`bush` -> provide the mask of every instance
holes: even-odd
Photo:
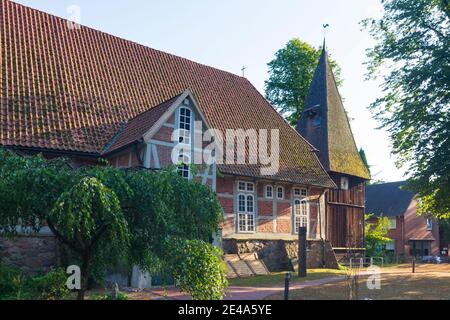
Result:
[[[31,290],[35,298],[42,300],[60,300],[64,299],[68,297],[70,293],[66,286],[67,276],[66,272],[62,269],[58,269],[51,271],[46,274],[32,278],[31,281]]]
[[[21,271],[16,268],[0,263],[0,300],[17,300],[22,298],[23,292],[25,286],[24,281],[25,277],[23,275]]]
[[[67,298],[70,292],[66,287],[67,274],[61,269],[50,271],[49,273],[34,277],[27,277],[18,269],[4,264],[0,264],[0,300],[29,300],[33,299],[48,300],[58,300]]]
[[[170,253],[171,257],[168,258],[168,267],[177,283],[177,286],[183,291],[190,294],[194,300],[222,300],[225,294],[225,290],[228,284],[225,274],[225,266],[222,260],[222,251],[208,243],[198,240],[172,240]]]

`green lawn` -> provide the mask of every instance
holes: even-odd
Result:
[[[238,286],[243,287],[250,286],[267,287],[271,287],[279,285],[284,285],[285,278],[286,272],[281,273],[274,273],[270,275],[264,276],[258,276],[245,278],[241,278],[229,279],[229,286]],[[305,278],[300,278],[295,274],[291,280],[291,282],[301,282],[315,280],[330,277],[342,276],[346,274],[344,270],[325,269],[308,269],[308,276]]]

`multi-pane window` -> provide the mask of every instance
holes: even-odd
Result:
[[[308,202],[305,200],[296,199],[294,202],[294,209],[295,229],[295,233],[298,233],[300,227],[308,227]]]
[[[277,187],[277,199],[284,199],[284,188],[282,187]]]
[[[192,112],[189,108],[185,107],[181,107],[179,110],[179,143],[189,145],[191,144],[191,130],[192,116]]]
[[[255,187],[253,183],[240,181],[238,184],[238,189],[240,193],[238,195],[238,202],[237,206],[238,210],[238,228],[239,232],[255,232],[255,194],[254,196]]]
[[[265,197],[268,199],[272,199],[273,197],[273,186],[269,185],[268,184],[265,188]]]
[[[294,191],[294,196],[301,197],[299,196],[303,197],[306,197],[308,193],[307,189],[301,188],[295,188]]]
[[[254,183],[250,182],[240,181],[238,183],[238,191],[243,192],[254,192]]]
[[[181,176],[186,179],[190,179],[190,170],[189,166],[190,162],[190,158],[189,156],[184,154],[180,154],[179,157],[179,163],[178,168],[177,170],[180,175]]]

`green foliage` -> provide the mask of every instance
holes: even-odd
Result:
[[[31,279],[31,289],[33,293],[33,296],[41,300],[62,300],[68,297],[70,293],[66,286],[67,276],[65,270],[61,269],[57,269],[40,276],[35,277]]]
[[[41,156],[29,157],[22,157],[0,148],[0,211],[2,214],[0,216],[0,234],[3,236],[13,236],[17,234],[17,230],[16,226],[22,226],[22,229],[30,231],[38,231],[47,220],[48,215],[57,199],[66,188],[72,183],[75,177],[71,174],[70,169],[63,159],[48,161]],[[13,195],[10,190],[14,190]]]
[[[303,109],[303,105],[313,78],[315,70],[318,64],[322,48],[316,49],[296,37],[287,43],[285,47],[276,52],[275,57],[272,61],[268,63],[270,79],[265,82],[265,89],[266,97],[290,123],[294,126],[296,125]],[[341,71],[335,61],[330,61],[335,74],[337,85],[341,85],[342,81],[340,77]]]
[[[370,171],[370,167],[371,167],[368,162],[366,154],[364,150],[364,149],[361,148],[359,151],[360,156],[363,162],[367,169],[368,169],[369,173],[371,173]]]
[[[181,240],[171,239],[167,245],[168,251],[167,265],[177,283],[178,287],[185,292],[191,294],[194,300],[222,300],[224,296],[224,291],[228,284],[225,274],[225,266],[222,257],[223,252],[219,249],[214,247],[209,243],[199,240]]]
[[[67,298],[70,293],[66,286],[67,274],[61,269],[54,270],[44,274],[33,277],[29,277],[24,274],[18,269],[0,263],[0,300],[37,300],[61,300]]]
[[[366,256],[371,257],[384,256],[384,246],[393,240],[387,237],[390,227],[390,223],[389,218],[385,217],[380,217],[375,220],[375,222],[371,222],[369,221],[375,217],[371,214],[367,214],[365,217],[365,236]]]
[[[363,25],[377,42],[375,46],[368,51],[369,63],[369,78],[375,79],[381,76],[383,80],[383,96],[370,105],[374,115],[389,132],[393,143],[393,152],[399,157],[398,166],[407,166],[410,177],[408,187],[420,197],[419,211],[423,214],[431,213],[438,218],[450,218],[450,152],[450,8],[447,0],[383,0],[384,14],[380,20],[370,19],[362,21]]]
[[[114,301],[124,301],[128,300],[128,296],[125,294],[121,292],[120,291],[116,297],[115,296],[114,298],[112,294],[99,295],[95,295],[90,297],[90,300]]]
[[[126,180],[133,191],[133,195],[123,207],[129,222],[131,233],[130,265],[137,265],[153,274],[168,272],[170,276],[178,280],[181,289],[192,295],[196,299],[219,299],[223,298],[224,282],[223,263],[218,250],[211,245],[213,232],[218,232],[218,224],[222,216],[222,210],[214,192],[207,186],[181,178],[172,167],[156,173],[140,171],[128,173]]]
[[[439,229],[442,236],[442,238],[445,242],[449,242],[450,244],[450,219],[441,219],[439,222]]]
[[[123,214],[116,193],[105,186],[96,178],[85,177],[81,179],[77,184],[60,196],[49,216],[53,231],[62,236],[73,250],[78,253],[88,269],[93,271],[93,275],[101,276],[103,271],[108,267],[116,265],[127,252],[129,237],[129,231],[126,219]]]
[[[0,263],[0,300],[8,300],[17,299],[21,297],[23,289],[23,282],[22,277],[23,279],[22,273],[16,268],[11,267],[4,264]]]
[[[17,234],[16,226],[20,225],[29,232],[38,231],[45,222],[57,237],[70,251],[76,262],[81,262],[82,288],[78,298],[83,298],[89,277],[101,280],[105,270],[125,261],[131,269],[134,264],[152,273],[156,273],[167,268],[177,273],[173,275],[187,279],[194,276],[198,270],[172,268],[169,262],[174,262],[174,256],[167,253],[171,251],[169,238],[178,243],[185,244],[192,240],[199,241],[205,246],[212,241],[212,234],[218,231],[218,225],[222,215],[222,209],[215,194],[209,187],[193,181],[188,181],[180,177],[172,167],[159,172],[125,171],[107,166],[74,170],[67,165],[65,160],[49,161],[40,156],[32,157],[21,157],[11,152],[0,149],[0,209],[0,236],[13,236]],[[214,262],[220,270],[221,261],[211,258],[211,254],[204,257],[198,257],[196,249],[183,254],[196,255],[200,267],[213,268]],[[198,282],[193,284],[184,286],[197,297],[202,298],[208,295]],[[215,277],[205,277],[203,285],[207,286],[207,281],[213,281],[210,298],[218,297]],[[17,191],[12,196],[10,190]],[[17,283],[21,284],[19,277]]]

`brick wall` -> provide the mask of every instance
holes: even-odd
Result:
[[[226,219],[226,227],[224,223],[223,234],[224,238],[228,238],[237,236],[242,237],[242,235],[249,238],[279,237],[284,238],[288,237],[292,238],[296,237],[293,231],[293,199],[292,192],[294,187],[302,187],[286,184],[282,184],[284,191],[284,199],[277,199],[277,186],[281,186],[275,182],[254,180],[243,177],[228,176],[217,177],[217,191],[219,200],[223,207]],[[257,229],[254,234],[236,234],[236,209],[237,195],[236,186],[238,181],[247,181],[255,183],[255,196],[257,199],[255,203],[256,213],[256,225]],[[314,204],[310,206],[310,234],[316,236],[320,230],[318,212],[318,205],[319,197],[322,193],[322,189],[318,188],[311,188],[309,193],[310,199]],[[266,198],[265,192],[267,184],[273,186],[273,195],[272,199]]]
[[[21,269],[28,274],[34,275],[42,271],[48,271],[57,264],[57,249],[56,238],[51,236],[20,236],[12,240],[7,240],[3,238],[0,238],[0,261],[9,265],[15,266]]]
[[[407,242],[406,245],[407,248],[406,251],[409,255],[409,239],[435,239],[431,243],[431,255],[439,255],[439,242],[440,238],[439,233],[439,228],[438,221],[433,221],[433,230],[427,230],[427,217],[417,215],[417,200],[414,199],[411,203],[404,215],[405,223],[405,238]]]

